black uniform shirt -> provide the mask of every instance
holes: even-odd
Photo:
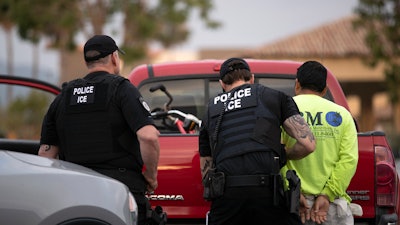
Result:
[[[115,135],[115,133],[127,131],[128,134],[121,138],[128,138],[135,141],[130,147],[131,155],[128,160],[122,160],[126,163],[128,161],[138,169],[140,169],[143,163],[140,156],[139,145],[136,135],[137,131],[144,126],[149,125],[154,125],[150,115],[148,106],[147,106],[137,88],[130,83],[129,80],[126,79],[119,84],[118,88],[115,92],[110,104],[108,120],[110,120],[111,128],[114,137],[124,136],[122,134]],[[62,103],[62,96],[60,93],[51,104],[42,125],[41,143],[59,146],[62,143],[60,139],[60,132],[63,128],[59,127],[65,113],[65,107]],[[87,75],[84,79],[93,82],[97,82],[107,76],[117,76],[108,74],[105,72],[95,72]],[[64,142],[72,142],[75,140],[64,140]],[[134,163],[135,160],[138,163]]]

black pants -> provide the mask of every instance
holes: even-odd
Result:
[[[146,184],[143,175],[134,171],[122,169],[100,169],[96,168],[95,170],[100,173],[118,180],[128,186],[129,190],[133,195],[138,207],[138,225],[145,225],[147,220],[146,215],[147,210],[149,205],[148,200],[145,196]]]
[[[302,224],[301,219],[299,215],[294,214],[290,214],[289,221],[289,223],[287,224],[294,225],[303,225],[303,222]]]
[[[144,195],[145,194],[133,194],[138,207],[138,221],[137,225],[146,225],[147,223],[147,218],[146,213],[149,205],[148,200]]]
[[[251,225],[289,225],[289,213],[284,204],[283,199],[280,199],[280,204],[274,207],[272,191],[267,187],[247,187],[245,188],[227,188],[223,197],[217,199],[212,202],[209,218],[209,225],[244,225],[242,224]]]

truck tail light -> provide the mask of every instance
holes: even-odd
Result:
[[[376,177],[376,189],[377,207],[394,207],[396,203],[397,178],[394,158],[391,152],[387,147],[381,146],[375,146],[375,155]]]

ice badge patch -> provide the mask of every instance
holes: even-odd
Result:
[[[144,101],[143,97],[140,97],[139,99],[144,108],[149,112],[150,112],[150,108],[148,104]]]

